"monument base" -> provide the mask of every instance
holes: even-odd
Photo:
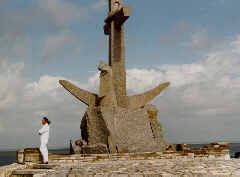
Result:
[[[168,144],[163,138],[162,127],[158,119],[158,112],[157,108],[153,105],[150,104],[138,109],[130,109],[122,108],[117,106],[113,107],[88,107],[82,119],[80,127],[81,129],[82,140],[78,140],[71,143],[71,151],[75,154],[91,154],[114,153],[127,153],[150,152],[160,152],[166,150]]]
[[[187,177],[198,176],[218,177],[222,176],[240,176],[240,159],[230,159],[229,150],[229,145],[226,143],[213,143],[196,150],[191,150],[187,144],[170,145],[168,150],[163,152],[128,153],[108,154],[88,154],[60,155],[49,154],[49,165],[37,165],[31,162],[25,162],[25,165],[19,164],[14,164],[0,168],[0,177],[8,177],[11,175],[15,177],[31,176],[34,177],[56,177],[60,176],[65,177],[72,176],[79,177],[84,176],[89,177],[102,176],[114,176],[118,177],[139,176],[139,177],[148,176],[176,177],[183,176]]]

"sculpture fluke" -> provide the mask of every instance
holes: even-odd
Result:
[[[149,102],[153,100],[156,97],[165,89],[170,85],[170,82],[165,82],[167,83],[160,84],[155,88],[144,93],[137,95],[132,96],[128,96],[127,99],[128,108],[133,109],[139,108],[144,106],[145,105]]]
[[[76,86],[68,81],[64,80],[60,80],[59,83],[74,96],[78,99],[84,103],[89,106],[95,106],[97,101],[97,95],[88,91],[87,91],[83,89],[81,89]]]

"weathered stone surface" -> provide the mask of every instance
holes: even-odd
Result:
[[[175,151],[179,152],[180,151],[191,151],[190,146],[187,144],[173,144],[168,146],[167,146],[166,150]]]
[[[240,164],[240,159],[230,159],[229,153],[228,144],[224,143],[212,143],[202,148],[195,150],[196,149],[191,150],[188,145],[182,143],[182,151],[167,151],[159,152],[131,153],[109,154],[98,154],[60,155],[49,155],[49,165],[41,165],[29,163],[29,166],[23,165],[17,165],[15,164],[3,167],[0,167],[0,177],[9,177],[15,169],[14,175],[34,175],[34,177],[76,177],[87,176],[91,177],[108,176],[141,176],[160,176],[167,177],[180,176],[191,177],[195,176],[218,177],[240,177],[240,172],[239,168]],[[100,145],[100,148],[96,146],[98,150],[106,145]],[[24,169],[25,170],[18,170],[16,169]],[[33,169],[37,167],[37,170]]]
[[[36,175],[34,174],[42,174],[48,172],[55,172],[52,170],[47,170],[47,171],[44,169],[25,169],[21,170],[16,170],[12,172],[12,177],[32,177]]]
[[[126,96],[126,79],[125,58],[125,49],[124,28],[124,23],[119,26],[114,22],[119,20],[118,19],[114,19],[114,21],[111,21],[110,25],[109,46],[109,64],[112,68],[113,76],[113,85],[116,96],[118,106],[123,107],[126,103],[123,98],[123,96]],[[123,1],[121,0],[117,1],[113,0],[109,0],[109,14],[110,14],[123,7]]]
[[[118,149],[117,148],[116,149],[117,145],[114,139],[112,138],[115,138],[109,135],[108,138],[108,144],[109,152],[112,153],[118,153]]]
[[[14,163],[13,164],[5,166],[0,166],[0,177],[10,177],[12,172],[15,170],[24,169],[28,167],[28,165],[25,165]]]
[[[24,164],[24,150],[18,150],[17,153],[17,163],[22,164]]]
[[[109,24],[110,23],[113,21],[115,21],[116,27],[119,27],[130,17],[131,9],[130,7],[117,7],[115,10],[111,11],[105,19],[104,21]]]
[[[93,145],[98,143],[107,144],[108,140],[108,131],[104,121],[101,114],[101,111],[100,107],[88,107],[84,116],[82,120],[80,128],[81,128],[82,139],[88,143],[86,144]]]
[[[67,90],[78,99],[84,103],[89,106],[95,106],[97,98],[97,95],[93,93],[87,91],[80,88],[79,88],[73,84],[68,81],[62,80],[60,80],[59,83]]]
[[[78,141],[83,142],[79,140],[77,141],[74,142],[76,143],[72,143],[72,147],[74,152],[74,154],[108,154],[109,152],[108,148],[106,144],[99,143],[95,144],[86,144],[80,143],[82,144],[77,144]]]
[[[163,133],[161,124],[158,120],[158,111],[156,107],[156,106],[150,104],[145,106],[144,105],[144,109],[147,111],[148,115],[148,119],[150,122],[150,124],[153,135],[155,141],[159,147],[160,150],[165,150],[168,145],[168,144],[163,138]]]
[[[85,145],[81,147],[81,154],[105,154],[109,153],[108,150],[107,145],[105,144],[97,143],[99,144],[91,145]]]
[[[193,160],[165,159],[154,159],[150,160],[143,160],[121,161],[106,161],[95,163],[88,163],[79,165],[74,167],[68,174],[78,177],[82,176],[101,177],[109,176],[114,177],[167,177],[240,177],[240,171],[239,167],[240,163],[240,160],[230,160],[226,161],[222,160]]]
[[[51,169],[61,166],[57,164],[35,164],[31,167],[34,169]]]
[[[159,151],[162,149],[158,149],[158,146],[154,139],[153,135],[148,118],[148,114],[144,109],[132,110],[118,107],[114,107],[110,108],[102,107],[102,112],[103,118],[109,131],[109,135],[116,145],[115,149],[119,152],[140,152],[155,151]],[[111,151],[115,151],[112,148]]]
[[[39,148],[25,148],[24,151],[24,163],[27,162],[35,162],[37,163],[42,162],[42,156],[40,152]]]
[[[170,85],[170,83],[168,82],[160,84],[158,84],[160,85],[155,88],[144,93],[137,95],[132,96],[128,96],[126,101],[127,108],[132,109],[140,108],[142,107],[151,101]]]
[[[81,154],[81,147],[84,145],[80,142],[83,142],[81,140],[77,140],[74,142],[71,141],[70,143],[72,144],[70,144],[71,150],[71,154]]]
[[[113,176],[120,177],[124,176],[129,177],[129,176],[134,177],[158,176],[165,177],[201,177],[240,177],[240,168],[239,170],[240,163],[240,159],[231,159],[227,160],[221,159],[211,159],[207,158],[203,159],[177,158],[173,159],[169,158],[157,158],[156,154],[160,155],[160,153],[142,153],[143,159],[137,156],[141,154],[135,154],[135,158],[129,157],[125,154],[119,154],[103,155],[105,154],[87,156],[85,155],[72,155],[71,160],[69,156],[68,158],[71,163],[66,163],[66,161],[59,162],[60,167],[55,168],[51,170],[35,170],[31,169],[19,170],[15,170],[14,174],[18,175],[29,174],[34,174],[34,177],[80,177],[84,176],[89,177],[98,177]],[[0,177],[9,177],[10,173],[8,176],[6,175]],[[80,161],[80,156],[82,158]],[[78,158],[79,160],[74,160]],[[92,162],[89,160],[93,160]],[[0,171],[1,173],[1,166]]]
[[[114,90],[113,83],[112,71],[111,67],[103,62],[100,62],[99,66],[98,67],[99,71],[101,71],[100,76],[100,80],[99,97],[99,103],[97,103],[101,106],[108,107],[117,106],[117,104],[116,95]]]

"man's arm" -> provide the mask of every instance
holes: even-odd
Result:
[[[41,135],[46,132],[48,131],[48,125],[43,126],[41,129],[40,129],[38,133],[40,134],[38,135]]]

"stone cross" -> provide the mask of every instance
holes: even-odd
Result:
[[[131,8],[123,6],[123,0],[109,0],[109,12],[107,16],[104,21],[105,23],[104,27],[104,31],[105,35],[109,35],[109,60],[108,69],[101,69],[102,67],[107,68],[104,64],[100,63],[101,67],[98,67],[102,74],[100,76],[100,85],[99,94],[92,93],[88,91],[82,89],[67,81],[63,80],[59,81],[61,85],[65,88],[73,95],[78,99],[84,103],[89,106],[118,106],[123,108],[136,109],[142,107],[149,102],[159,95],[161,91],[168,87],[170,83],[164,83],[153,89],[142,94],[137,95],[133,96],[127,96],[126,91],[126,79],[125,56],[125,52],[124,29],[124,22],[130,17]],[[113,105],[105,103],[110,100],[115,100],[116,101],[110,101],[112,103],[117,103]],[[104,76],[105,72],[111,73],[110,75]]]
[[[124,29],[124,22],[129,18],[130,14],[130,7],[124,7],[123,5],[123,1],[121,0],[109,0],[109,13],[107,17],[105,18],[105,22],[104,31],[106,35],[109,35],[109,64],[112,68],[113,82],[113,86],[115,91],[117,102],[119,106],[124,106],[125,102],[124,104],[123,96],[126,96],[126,79],[125,58],[125,50]]]

